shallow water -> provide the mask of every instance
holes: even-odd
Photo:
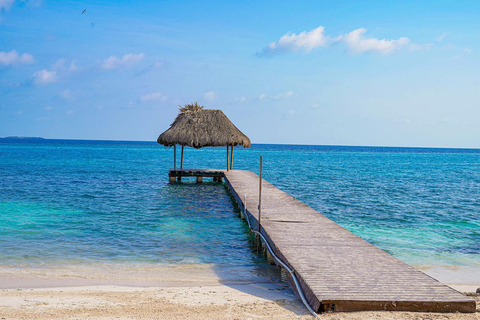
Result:
[[[173,166],[173,149],[143,142],[62,141],[47,140],[40,143],[0,143],[0,266],[34,266],[100,263],[137,263],[171,265],[188,264],[213,264],[225,277],[238,278],[256,277],[266,268],[265,262],[253,253],[245,223],[241,221],[223,184],[209,183],[198,185],[194,183],[168,184],[167,169]],[[250,149],[238,149],[235,153],[235,168],[258,171],[258,155],[264,156],[264,178],[363,238],[408,263],[420,266],[457,265],[480,268],[480,150],[391,148],[255,145]],[[187,148],[185,152],[185,167],[223,168],[225,164],[225,148],[208,148],[197,150]]]

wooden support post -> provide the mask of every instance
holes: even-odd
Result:
[[[203,181],[203,177],[201,176],[197,176],[196,179],[197,184],[198,183],[202,183]]]
[[[257,234],[255,234],[256,244],[257,250],[257,254],[260,254],[262,251],[262,241],[259,235]]]
[[[173,176],[169,176],[169,182],[172,183],[176,182],[176,177],[172,175]]]
[[[233,170],[233,163],[234,151],[234,147],[232,144],[231,148],[231,152],[230,165],[230,170]]]
[[[176,164],[177,166],[176,151],[176,145],[174,145],[174,168],[175,172],[177,169]]]
[[[229,171],[229,147],[227,144],[226,148],[227,154],[227,171]]]
[[[180,169],[183,169],[183,165],[184,151],[184,145],[182,145],[181,156],[181,165]]]
[[[270,265],[276,265],[276,264],[273,257],[268,249],[267,249],[266,253],[266,257],[267,261]]]

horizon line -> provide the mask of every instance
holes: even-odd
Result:
[[[252,141],[252,145],[276,145],[299,146],[307,146],[330,147],[346,147],[369,148],[402,148],[409,149],[445,149],[468,150],[480,150],[480,147],[448,147],[416,146],[396,146],[374,145],[357,145],[323,144],[309,144],[287,143],[253,143]],[[71,141],[87,141],[110,142],[133,142],[152,143],[156,143],[156,140],[125,140],[103,139],[88,139],[66,138],[48,138],[38,137],[16,136],[9,136],[7,137],[0,137],[0,140],[9,139],[16,139],[20,141],[26,141],[34,139],[43,140]]]

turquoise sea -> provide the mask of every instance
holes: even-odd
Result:
[[[0,267],[39,266],[102,263],[128,263],[168,265],[207,263],[230,275],[256,275],[267,266],[261,257],[256,255],[251,245],[246,224],[239,218],[224,184],[209,182],[197,185],[192,181],[168,184],[168,169],[173,167],[173,148],[166,148],[151,142],[49,140],[33,141],[0,140]],[[272,145],[256,145],[249,149],[237,148],[235,154],[235,168],[258,172],[259,156],[264,158],[264,178],[366,240],[406,262],[416,266],[460,266],[480,268],[480,150],[451,149]],[[206,148],[197,150],[186,148],[184,167],[225,168],[225,148]]]

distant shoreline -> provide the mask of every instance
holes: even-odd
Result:
[[[33,137],[15,136],[8,136],[6,137],[1,137],[0,140],[30,140],[28,141],[35,140],[48,140],[42,137]]]

